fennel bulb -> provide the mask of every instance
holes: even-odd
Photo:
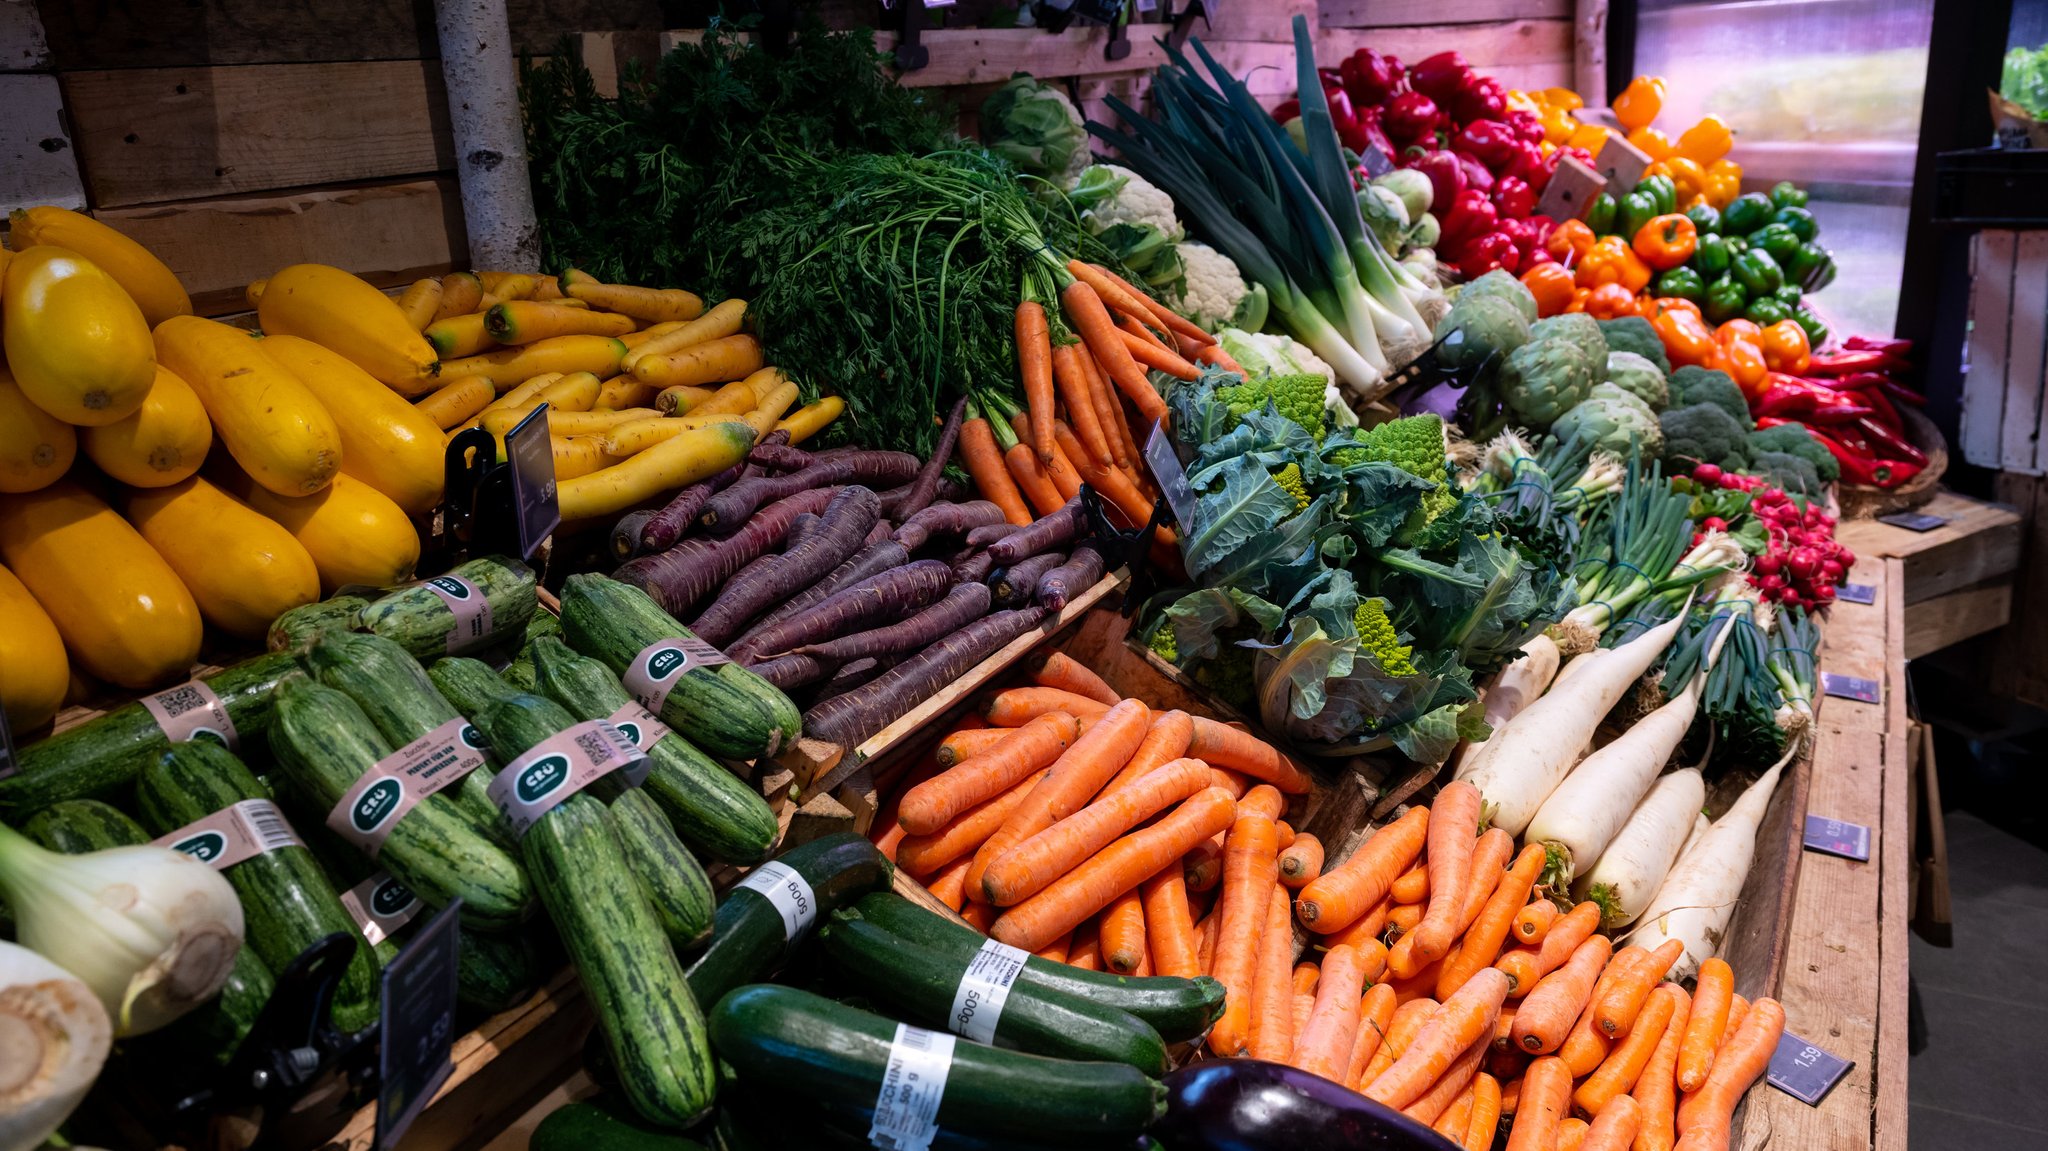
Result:
[[[42,1143],[71,1114],[93,1084],[111,1049],[112,1029],[106,1010],[83,981],[26,947],[0,941],[0,1151],[29,1151]]]
[[[0,824],[0,889],[15,907],[18,940],[77,976],[100,1000],[120,1037],[143,1034],[163,1026],[214,996],[226,980],[243,940],[245,918],[234,890],[221,875],[197,859],[166,848],[142,845],[69,856],[47,851],[10,828]]]

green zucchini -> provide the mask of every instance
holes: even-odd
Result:
[[[53,803],[71,799],[124,797],[148,753],[162,750],[171,744],[150,711],[140,703],[129,703],[85,723],[20,750],[17,774],[0,780],[0,814],[19,817]],[[274,687],[281,678],[298,667],[294,656],[277,652],[253,658],[204,679],[225,707],[245,748],[258,747],[272,720]]]
[[[524,630],[518,652],[501,674],[502,678],[522,691],[537,691],[533,655],[535,641],[546,638],[558,638],[562,632],[559,617],[546,610],[535,611]]]
[[[723,998],[710,1014],[711,1039],[721,1059],[733,1066],[744,1082],[769,1085],[825,1107],[873,1108],[887,1072],[898,1022],[799,989],[769,984],[744,986]],[[1136,1068],[1122,1063],[1069,1061],[961,1042],[954,1046],[935,1120],[940,1127],[967,1133],[1001,1134],[1027,1131],[1052,1137],[1140,1132],[1166,1112],[1166,1087]]]
[[[721,1094],[719,1109],[710,1131],[720,1151],[782,1151],[794,1147],[873,1151],[868,1136],[874,1118],[871,1107],[820,1107],[765,1085],[737,1083]],[[929,1151],[1160,1151],[1159,1144],[1141,1135],[1067,1136],[1051,1143],[941,1129],[934,1133]]]
[[[526,1000],[540,984],[542,974],[539,957],[527,930],[503,933],[487,933],[462,930],[457,975],[457,1001],[460,1006],[486,1016],[498,1014]]]
[[[463,897],[462,923],[483,930],[504,930],[518,925],[532,909],[532,888],[516,859],[479,831],[446,794],[427,796],[393,825],[377,859],[393,876],[433,907],[446,906],[456,895]],[[360,708],[344,694],[301,675],[289,678],[278,687],[272,748],[294,794],[315,807],[306,815],[321,822],[363,773],[393,750]]]
[[[711,944],[688,967],[688,978],[700,1002],[714,1002],[736,987],[764,979],[780,966],[791,946],[780,910],[764,895],[747,887],[729,888],[718,908]],[[850,904],[867,893],[888,888],[894,867],[864,836],[841,831],[795,847],[781,854],[775,861],[795,870],[809,887],[815,904],[812,921]]]
[[[1015,987],[1061,991],[1100,1006],[1122,1010],[1150,1024],[1169,1043],[1199,1038],[1222,1013],[1225,988],[1213,978],[1135,977],[1088,971],[1034,957],[1027,961]],[[925,946],[965,965],[986,939],[970,927],[943,918],[888,890],[863,897],[855,906],[862,919],[904,939]]]
[[[336,633],[320,639],[307,650],[302,660],[318,681],[349,696],[371,720],[385,740],[395,747],[404,746],[464,715],[439,694],[423,667],[395,642],[379,635],[364,633]],[[492,773],[488,766],[473,770],[446,793],[471,819],[477,829],[509,847],[510,839],[487,792]]]
[[[630,875],[609,810],[593,795],[575,794],[546,813],[525,832],[520,847],[542,903],[562,939],[594,1009],[625,1092],[644,1119],[666,1126],[687,1127],[710,1109],[716,1090],[716,1072],[701,1012],[660,923]],[[521,698],[490,703],[477,718],[480,728],[504,734],[528,724],[534,709]],[[496,745],[509,760],[520,756],[551,732],[538,732],[531,741]]]
[[[686,950],[697,946],[711,926],[716,901],[709,880],[653,800],[614,775],[596,781],[590,793],[613,810],[613,825],[632,876],[674,947]],[[578,723],[570,713],[544,696],[520,693],[485,707],[489,721],[477,720],[486,740],[495,748],[527,748]]]
[[[820,930],[819,939],[835,975],[920,1025],[966,1034],[955,1027],[954,1001],[969,963],[901,938],[860,918],[857,911],[841,910]],[[992,1035],[996,1045],[1059,1058],[1125,1062],[1152,1076],[1162,1076],[1170,1069],[1165,1045],[1153,1027],[1119,1009],[1103,1007],[1065,992],[1027,985],[1012,985]]]
[[[300,651],[326,634],[351,631],[355,628],[360,612],[372,602],[363,596],[341,594],[329,599],[292,608],[280,614],[272,623],[267,635],[267,646],[270,651]]]
[[[749,760],[774,754],[797,739],[801,714],[789,697],[756,674],[733,662],[705,666],[693,664],[676,674],[658,712],[664,723],[713,755],[728,759]],[[662,639],[696,639],[641,590],[596,574],[580,574],[568,578],[561,596],[562,635],[571,647],[596,659],[624,678],[636,656],[650,645]]]
[[[466,657],[444,657],[427,666],[428,678],[439,694],[462,714],[473,719],[490,703],[517,694],[518,690],[508,684],[488,665],[479,660]]]
[[[456,636],[458,617],[441,595],[427,585],[437,581],[432,579],[387,593],[361,610],[358,627],[398,642],[410,654],[421,660],[489,645],[490,640],[482,637],[466,642]],[[520,633],[537,608],[537,581],[531,568],[516,560],[496,555],[472,560],[453,568],[447,575],[466,582],[482,593],[489,610],[490,635],[499,638]],[[476,593],[450,580],[437,585],[463,595]]]
[[[350,1033],[368,1026],[378,1017],[378,969],[372,954],[311,852],[303,846],[281,846],[228,866],[222,873],[239,896],[244,911],[246,943],[270,970],[282,970],[318,940],[337,932],[353,937],[359,943],[342,974],[332,1003],[335,1025]],[[143,820],[158,836],[167,835],[243,800],[263,798],[247,768],[228,751],[208,743],[187,743],[165,750],[144,768],[137,782],[137,804]]]
[[[528,1151],[707,1151],[702,1144],[667,1131],[650,1128],[622,1107],[601,1099],[587,1102],[571,1102],[548,1113],[532,1131],[527,1146]]]
[[[22,825],[23,833],[46,849],[66,854],[82,854],[107,848],[148,843],[151,838],[134,819],[111,805],[97,800],[62,801],[38,812]]]
[[[740,864],[754,863],[767,854],[779,831],[775,814],[754,788],[672,731],[643,748],[650,758],[650,772],[643,786],[667,815],[685,842],[715,857]],[[539,688],[580,720],[606,718],[634,703],[617,678],[599,661],[578,655],[557,639],[543,638],[530,645]],[[638,725],[622,729],[640,744]]]

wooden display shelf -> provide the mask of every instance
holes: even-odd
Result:
[[[1948,523],[1924,533],[1873,520],[1851,520],[1838,525],[1837,539],[1861,558],[1898,559],[1901,563],[1906,614],[1901,644],[1905,658],[1914,659],[2003,626],[2012,618],[2014,583],[2020,567],[2025,525],[2019,512],[2008,505],[1977,500],[1942,489],[1920,512],[1946,518]]]

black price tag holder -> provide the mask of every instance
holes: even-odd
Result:
[[[1821,678],[1821,686],[1824,694],[1877,705],[1881,699],[1880,684],[1875,680],[1823,671]]]
[[[1878,517],[1880,522],[1918,533],[1923,533],[1945,525],[1950,521],[1948,517],[1916,512],[1899,512]]]
[[[480,427],[463,430],[450,440],[445,454],[446,492],[442,530],[435,543],[448,567],[461,555],[504,554],[530,560],[560,523],[558,495],[546,414],[550,407],[544,402],[505,435],[506,461],[498,462],[496,440]]]
[[[392,1148],[452,1072],[450,1050],[456,1031],[456,995],[460,940],[458,929],[459,898],[435,914],[415,935],[381,975],[381,1041],[379,1049],[375,1131],[377,1147]]]

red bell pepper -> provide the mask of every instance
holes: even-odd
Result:
[[[1417,142],[1433,143],[1437,130],[1442,126],[1444,118],[1439,105],[1427,95],[1419,92],[1407,92],[1396,96],[1384,106],[1383,126],[1389,137],[1404,147]]]
[[[1446,151],[1430,151],[1413,160],[1407,165],[1429,177],[1432,187],[1432,204],[1440,209],[1454,203],[1465,187],[1464,171],[1455,155]]]
[[[1415,91],[1430,97],[1440,104],[1446,103],[1471,84],[1475,75],[1460,52],[1448,51],[1427,57],[1409,68],[1407,77],[1410,87]]]
[[[1474,156],[1459,154],[1457,158],[1465,173],[1466,187],[1489,193],[1495,181],[1494,173],[1482,162]]]
[[[1441,248],[1451,252],[1462,252],[1466,245],[1476,238],[1496,231],[1498,220],[1497,210],[1484,192],[1473,188],[1468,188],[1458,194],[1441,221]]]
[[[1456,120],[1498,119],[1504,114],[1506,106],[1506,88],[1498,79],[1484,76],[1474,76],[1450,101],[1449,111]]]
[[[1492,199],[1502,217],[1519,220],[1527,217],[1533,212],[1536,202],[1535,194],[1524,180],[1513,176],[1503,176],[1497,180],[1492,191]]]
[[[1504,232],[1497,231],[1481,236],[1467,245],[1458,263],[1460,271],[1468,281],[1497,268],[1502,268],[1512,273],[1519,269],[1519,252],[1513,239]]]
[[[1543,155],[1538,145],[1524,141],[1517,141],[1510,157],[1504,167],[1496,169],[1497,174],[1514,176],[1523,180],[1539,195],[1555,168],[1554,159]]]
[[[1521,141],[1539,145],[1544,139],[1544,129],[1541,119],[1533,113],[1525,110],[1517,109],[1503,114],[1500,118]]]
[[[1398,92],[1405,77],[1405,69],[1397,58],[1366,47],[1355,52],[1343,62],[1339,70],[1341,82],[1355,104],[1360,107],[1381,105]]]
[[[1354,148],[1361,156],[1370,148],[1377,149],[1391,162],[1398,150],[1384,131],[1382,122],[1383,116],[1382,109],[1375,106],[1360,110],[1354,120],[1354,125],[1363,139],[1365,147]]]
[[[1487,167],[1490,172],[1500,173],[1506,164],[1516,157],[1517,144],[1523,143],[1509,126],[1497,120],[1475,119],[1464,124],[1451,139],[1451,149],[1457,153],[1477,159]]]

